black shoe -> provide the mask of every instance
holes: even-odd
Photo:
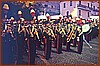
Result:
[[[62,52],[58,52],[58,54],[62,54]]]
[[[47,60],[49,60],[49,58],[44,58]]]

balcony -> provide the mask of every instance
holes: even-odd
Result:
[[[81,4],[79,4],[77,5],[78,9],[82,9],[83,10],[90,11],[92,10],[98,12],[100,11],[97,9],[92,8]]]
[[[99,11],[100,10],[96,9],[89,7],[89,9],[94,11],[99,12]]]
[[[81,4],[79,4],[77,5],[78,9],[87,10],[85,11],[90,11],[90,9],[88,8],[89,7]]]

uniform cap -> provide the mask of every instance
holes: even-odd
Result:
[[[35,12],[32,8],[30,12],[30,13],[34,12],[35,14]]]
[[[61,13],[59,16],[60,17],[62,17]]]
[[[14,17],[9,18],[12,20],[14,20]]]
[[[81,20],[78,18],[76,18],[76,20]]]
[[[5,9],[9,9],[9,8],[8,4],[4,4],[3,8]]]
[[[24,21],[26,19],[23,18],[19,18],[22,20],[20,21]]]
[[[50,16],[47,12],[46,16]]]
[[[79,17],[82,18],[82,16]]]
[[[22,11],[18,11],[18,14],[22,14]]]

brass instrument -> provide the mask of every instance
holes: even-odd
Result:
[[[30,28],[29,29],[29,33],[31,37],[35,36],[33,34],[34,28],[32,26],[32,32]]]
[[[72,29],[67,39],[67,43],[68,42],[71,40],[73,32],[73,29]]]
[[[53,36],[51,37],[55,38],[55,36],[52,29],[48,28],[48,30],[47,34]]]
[[[60,35],[61,33],[63,38],[65,34],[66,36],[66,33],[63,27],[60,32]]]
[[[76,35],[74,32],[72,35],[72,39],[75,39]]]
[[[37,31],[36,28],[34,33],[37,37],[40,42],[40,39]]]
[[[14,37],[12,30],[11,26],[10,28],[9,26],[7,32],[9,32],[11,35],[11,37]]]
[[[75,39],[76,35],[75,30],[74,32],[74,27],[72,25],[72,29],[67,39],[67,43],[68,42],[72,39]]]
[[[3,30],[2,33],[2,35],[0,36],[4,37],[5,35],[6,30]]]
[[[22,26],[22,30],[18,30],[19,34],[25,30],[24,26]]]
[[[74,26],[73,30],[74,32],[72,34],[72,39],[75,39],[76,37],[76,27],[78,26]]]
[[[10,31],[11,37],[14,37],[13,33],[11,32],[13,31]]]
[[[84,33],[83,32],[80,28],[82,28],[78,26],[77,30],[79,33],[78,37],[79,36]]]

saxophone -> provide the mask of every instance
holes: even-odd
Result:
[[[75,39],[76,37],[76,26],[74,26],[72,35],[72,39]]]
[[[66,36],[66,33],[63,27],[60,32],[60,35],[61,33],[63,38],[65,34]]]
[[[50,28],[48,28],[48,33],[47,31],[48,35],[51,35],[54,39],[55,37],[53,30]]]
[[[76,36],[73,25],[72,28],[72,29],[67,39],[67,43],[68,42],[72,39],[75,39]]]

